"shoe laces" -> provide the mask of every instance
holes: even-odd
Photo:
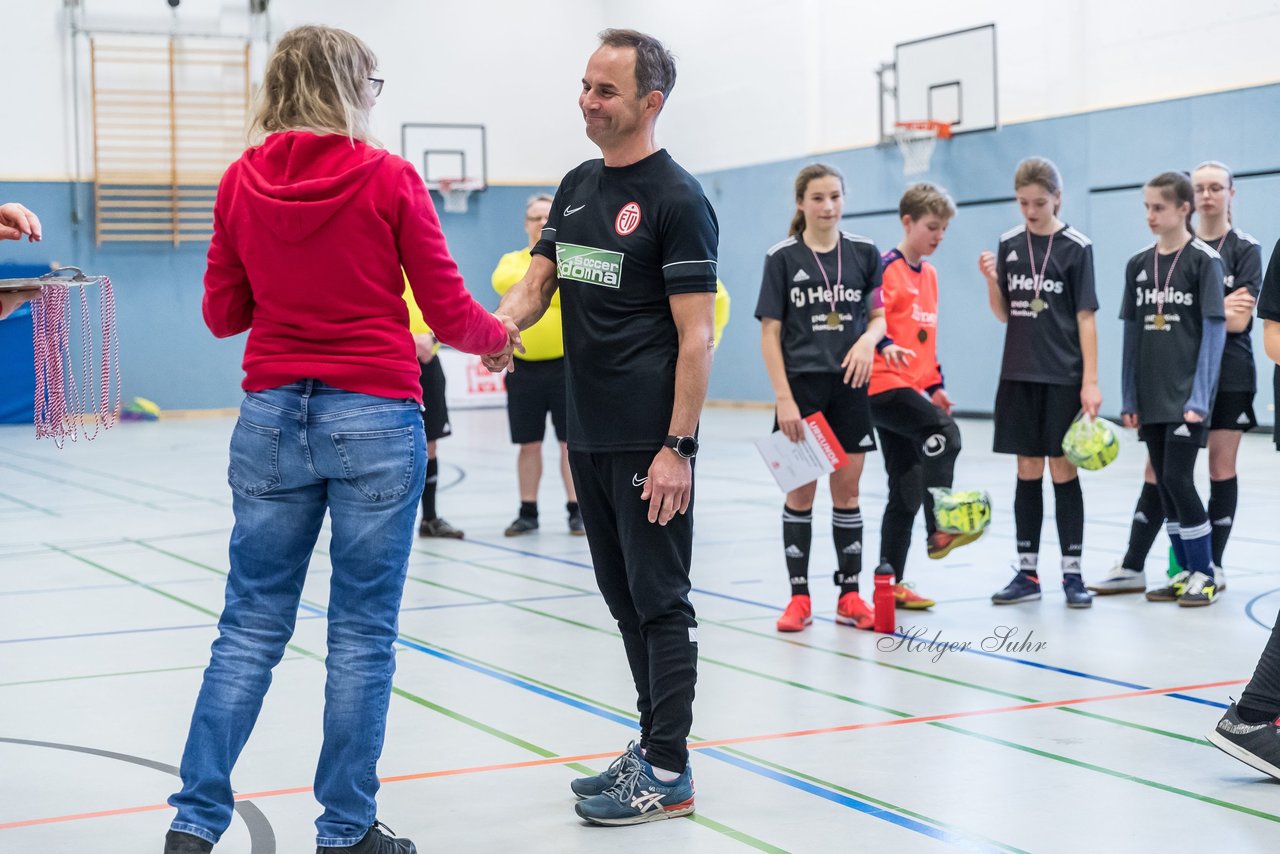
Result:
[[[1213,578],[1201,572],[1195,572],[1190,575],[1188,580],[1185,582],[1184,595],[1195,595],[1204,593],[1204,587],[1213,585]]]
[[[395,838],[396,836],[395,832],[384,823],[379,820],[375,819],[371,829],[376,831],[389,838]]]
[[[621,802],[628,802],[633,795],[643,770],[638,761],[621,771],[620,775],[613,785],[603,793],[606,797],[611,797]]]
[[[635,742],[633,741],[628,744],[627,750],[613,761],[608,768],[605,773],[610,776],[621,777],[624,772],[633,764],[638,765],[638,761],[634,754]]]

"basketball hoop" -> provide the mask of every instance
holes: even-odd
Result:
[[[899,122],[895,123],[894,139],[903,158],[903,173],[907,176],[917,175],[928,171],[932,155],[938,139],[949,139],[951,135],[951,124],[929,120]]]
[[[77,267],[64,267],[38,278],[0,280],[0,290],[40,289],[42,294],[31,302],[35,377],[34,409],[37,439],[50,437],[60,449],[66,440],[77,441],[83,425],[85,440],[92,441],[102,429],[109,429],[117,423],[121,406],[121,382],[115,299],[110,280],[107,276],[85,276]],[[72,288],[78,293],[81,360],[82,364],[81,378],[77,380],[73,366],[71,342],[72,325]],[[98,284],[98,335],[91,327],[88,288]]]
[[[442,198],[444,211],[448,213],[466,213],[468,209],[468,202],[470,194],[481,188],[477,183],[461,178],[441,178],[434,188],[439,192]]]

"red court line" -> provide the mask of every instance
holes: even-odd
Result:
[[[1206,683],[1132,691],[1055,701],[1046,701],[993,708],[886,720],[813,729],[700,741],[689,745],[690,751],[715,747],[930,722],[1023,711],[1072,706],[1090,703],[1224,687],[1248,683],[1248,678]],[[445,777],[591,761],[616,756],[615,750],[607,752],[554,757],[531,760],[382,777],[379,781],[384,784]],[[163,810],[170,807],[164,803],[0,823],[0,831],[26,827]],[[253,800],[311,792],[313,787],[306,786],[237,794],[235,800],[240,801]]]

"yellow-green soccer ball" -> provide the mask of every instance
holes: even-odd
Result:
[[[934,515],[939,529],[947,533],[956,534],[968,534],[980,532],[990,524],[992,515],[992,508],[990,496],[985,490],[954,491],[936,488],[931,490],[935,500]]]
[[[1080,418],[1073,423],[1064,437],[1062,444],[1064,455],[1074,466],[1092,471],[1100,470],[1115,460],[1118,456],[1120,444],[1113,425],[1103,419],[1091,419]]]

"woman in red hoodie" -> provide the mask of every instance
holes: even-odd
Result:
[[[234,805],[229,775],[259,713],[271,674],[292,634],[307,569],[327,509],[332,529],[323,743],[315,781],[315,795],[325,809],[317,824],[320,852],[413,854],[413,843],[385,835],[375,823],[376,764],[381,752],[392,678],[398,613],[426,466],[418,369],[403,296],[404,268],[424,317],[440,340],[471,354],[497,353],[510,346],[507,325],[471,299],[450,256],[425,184],[409,163],[369,143],[369,113],[381,88],[374,55],[360,40],[343,30],[305,26],[284,34],[268,61],[252,130],[264,139],[228,168],[218,190],[203,301],[204,320],[218,338],[249,331],[243,360],[245,397],[231,441],[229,474],[235,516],[226,599],[181,763],[182,790],[169,800],[179,810],[166,839],[165,852],[209,852],[230,823]]]

